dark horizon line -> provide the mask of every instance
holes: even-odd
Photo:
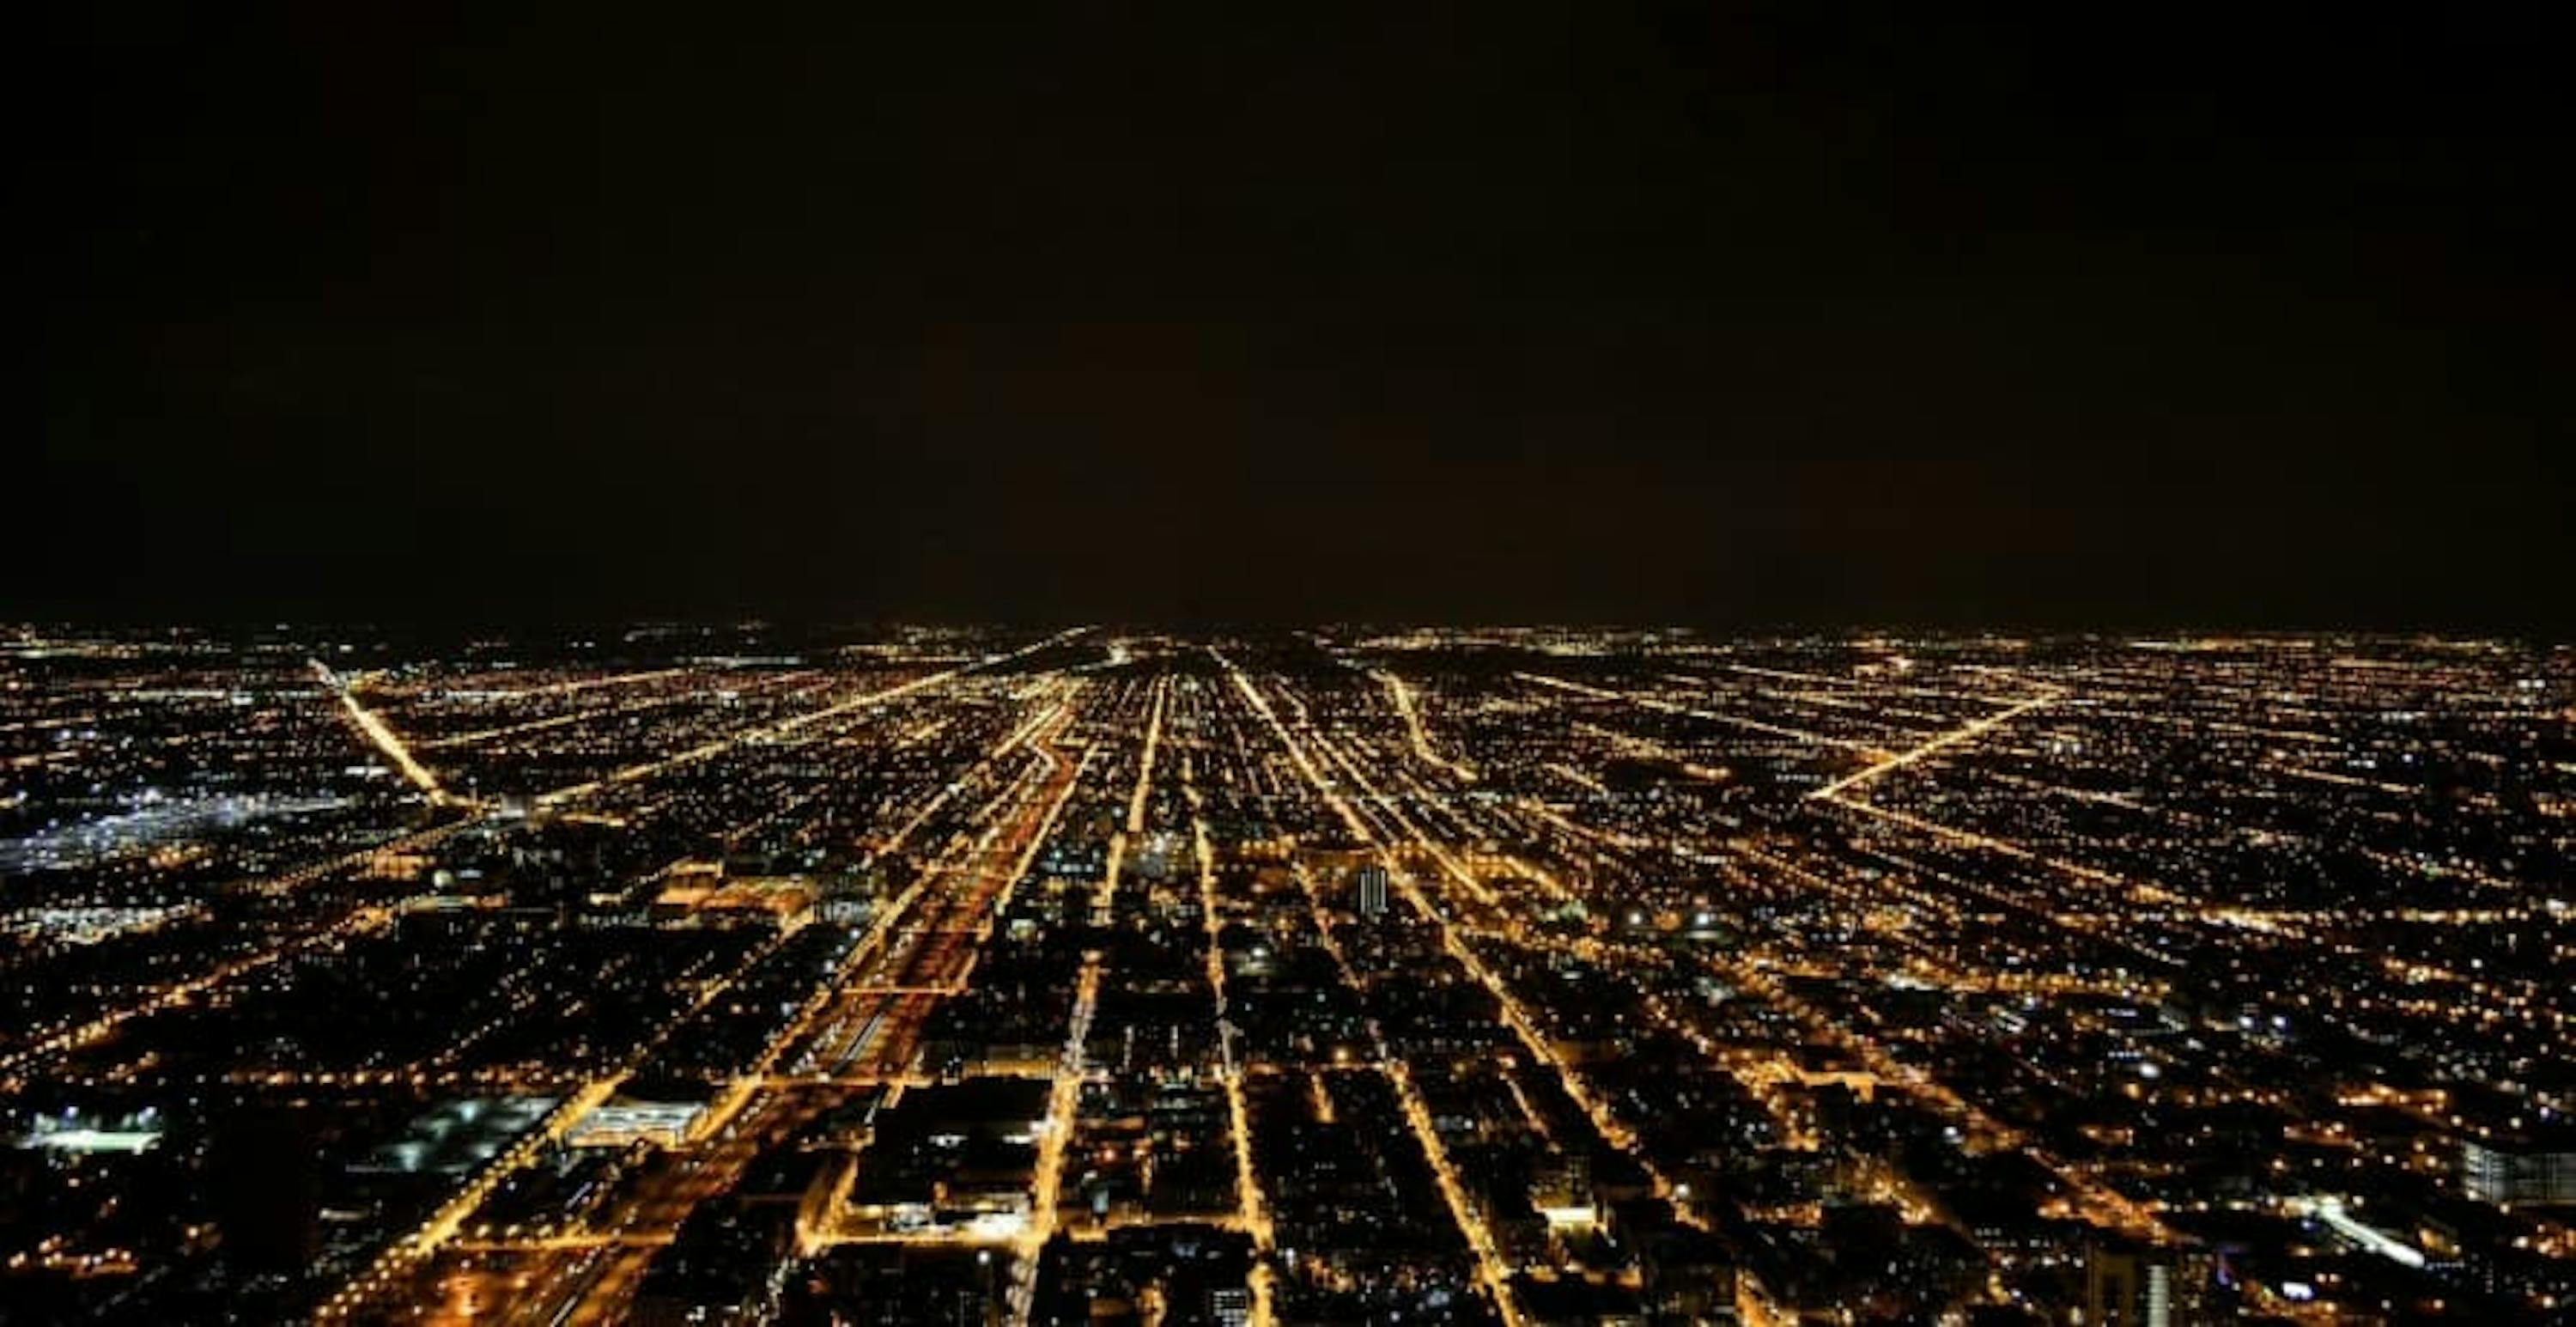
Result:
[[[1684,632],[1720,638],[1913,636],[1958,638],[2002,635],[2061,640],[2143,635],[2392,640],[2456,639],[2576,648],[2576,633],[2535,622],[2514,626],[2465,622],[2286,622],[2265,624],[2217,619],[2107,617],[2087,622],[2003,616],[1985,620],[1883,618],[1698,620],[1611,616],[1497,618],[1249,615],[1239,616],[966,614],[887,611],[857,614],[749,611],[730,613],[572,614],[548,617],[508,614],[477,618],[441,615],[401,618],[306,613],[167,616],[125,612],[96,614],[0,613],[0,626],[9,629],[165,631],[222,636],[269,632],[314,633],[365,631],[404,636],[449,637],[482,633],[577,634],[615,630],[836,632],[890,629],[1088,631],[1185,636],[1233,635],[1255,637],[1314,631],[1485,630],[1627,632]]]

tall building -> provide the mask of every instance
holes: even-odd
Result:
[[[1569,1150],[1534,1164],[1529,1187],[1530,1202],[1551,1222],[1565,1224],[1591,1221],[1597,1212],[1589,1154]]]
[[[2084,1327],[2177,1327],[2193,1320],[2176,1311],[2182,1292],[2179,1259],[2171,1250],[2095,1246],[2087,1255]]]
[[[1206,1296],[1206,1319],[1220,1327],[1243,1327],[1250,1322],[1252,1313],[1252,1298],[1248,1289],[1240,1286],[1218,1286],[1208,1289]]]
[[[1360,866],[1353,873],[1356,912],[1363,917],[1373,917],[1381,915],[1387,910],[1389,877],[1386,869],[1380,865],[1372,863]]]
[[[2576,1148],[2563,1139],[2552,1143],[2531,1141],[2511,1142],[2470,1139],[2463,1142],[2461,1168],[2463,1191],[2471,1200],[2500,1205],[2553,1205],[2576,1204]]]

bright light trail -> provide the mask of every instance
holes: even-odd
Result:
[[[2022,715],[2057,702],[2063,696],[2053,693],[2013,705],[1979,720],[1974,721],[1822,787],[1808,794],[1809,799],[1829,798],[1895,769],[1910,765],[1948,748],[1970,741]]]
[[[443,790],[433,772],[414,758],[399,736],[378,716],[359,701],[356,694],[360,681],[358,677],[339,675],[318,659],[309,661],[319,680],[335,692],[344,710],[368,740],[397,767],[404,777],[424,792],[434,804],[446,805],[455,800]]]

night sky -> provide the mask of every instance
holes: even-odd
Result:
[[[21,162],[22,282],[43,323],[33,445],[12,449],[0,614],[509,623],[549,617],[780,615],[1123,620],[1633,620],[1758,625],[2576,627],[2570,527],[2576,139],[2561,51],[2512,6],[2423,6],[2404,24],[2317,4],[1562,3],[830,5],[792,21],[732,5],[212,5],[149,1],[63,6],[33,54],[45,74]]]

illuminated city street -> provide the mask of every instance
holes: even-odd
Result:
[[[707,1321],[1782,1323],[1852,1313],[1980,1322],[2099,1322],[2107,1284],[2152,1279],[2170,1320],[2553,1322],[2576,1293],[2568,1041],[2576,669],[2564,651],[2408,639],[1703,639],[1683,633],[1324,631],[1208,640],[1081,630],[520,648],[518,661],[395,656],[368,642],[18,636],[9,652],[11,1025],[5,1055],[19,1202],[4,1225],[10,1299],[58,1316],[185,1322],[222,1311],[367,1323]],[[212,819],[131,814],[221,794],[241,809]]]

